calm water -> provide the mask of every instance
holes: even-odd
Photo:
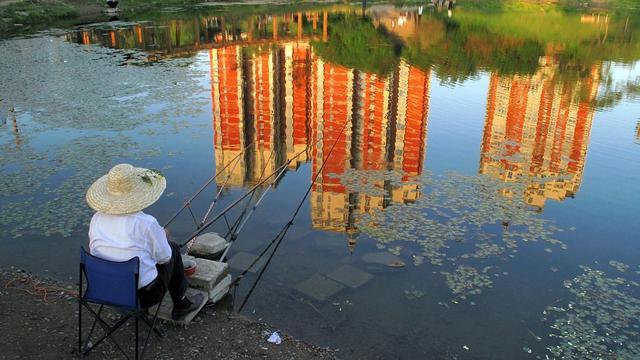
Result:
[[[166,195],[148,210],[163,222],[209,177],[224,168],[214,184],[194,204],[194,213],[201,219],[219,188],[223,190],[214,215],[274,170],[288,169],[274,188],[259,187],[267,193],[228,255],[236,274],[284,228],[310,185],[312,190],[279,246],[259,276],[264,260],[245,277],[233,294],[233,306],[249,317],[262,320],[312,343],[339,348],[343,358],[558,358],[563,354],[577,358],[640,357],[640,246],[640,191],[639,16],[610,12],[569,13],[558,10],[508,10],[486,13],[465,9],[377,6],[366,10],[342,5],[314,8],[232,8],[166,9],[113,22],[0,42],[0,249],[1,266],[18,266],[63,279],[75,278],[78,246],[85,244],[90,212],[84,202],[84,189],[113,165],[122,161],[161,170],[169,180]],[[170,226],[175,239],[183,240],[195,229],[187,212]],[[222,220],[211,228],[224,234],[228,228]],[[244,202],[227,217],[233,223],[244,206]]]

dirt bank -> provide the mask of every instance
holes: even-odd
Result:
[[[0,346],[0,358],[7,359],[27,358],[32,359],[60,359],[77,358],[77,303],[75,299],[76,286],[45,280],[17,270],[0,271],[1,288],[0,294],[0,332],[3,336]],[[206,307],[188,327],[161,326],[166,332],[166,337],[161,339],[153,335],[145,357],[151,359],[210,359],[214,358],[239,359],[334,359],[334,351],[316,347],[283,334],[283,342],[279,346],[266,342],[266,335],[273,330],[269,325],[254,322],[226,309],[224,301],[214,306]],[[123,357],[111,343],[105,343],[97,348],[89,358],[118,358]],[[132,342],[132,325],[120,330],[117,340],[123,347]]]

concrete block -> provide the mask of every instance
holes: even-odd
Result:
[[[190,254],[200,258],[204,258],[212,260],[217,260],[220,254],[225,250],[229,243],[222,237],[218,234],[214,232],[208,232],[210,233],[205,233],[198,236],[190,250]]]
[[[197,268],[195,273],[189,277],[190,286],[196,288],[204,290],[207,292],[211,291],[215,286],[229,274],[229,264],[211,260],[187,256],[183,256],[183,259],[191,259],[195,260]]]
[[[401,259],[401,258],[397,256],[387,252],[382,252],[378,253],[368,253],[362,256],[362,260],[366,263],[379,264],[386,265],[390,267],[402,267],[406,265]]]
[[[344,288],[344,286],[319,274],[314,274],[312,277],[302,282],[295,285],[294,288],[304,294],[317,300],[322,301],[326,300],[342,289]]]
[[[243,271],[249,267],[257,257],[256,255],[249,253],[244,252],[240,252],[232,256],[234,257],[229,260],[229,264],[232,268]],[[257,272],[260,269],[265,265],[267,259],[264,257],[257,261],[257,262],[249,271],[253,273]]]
[[[357,288],[363,285],[374,277],[372,275],[350,265],[345,264],[339,267],[333,271],[328,274],[327,273],[327,277],[332,279],[352,288]]]
[[[222,280],[208,293],[209,297],[209,303],[216,303],[228,294],[232,280],[232,276],[229,274]]]
[[[161,304],[161,307],[158,313],[158,318],[167,322],[171,324],[178,325],[186,325],[190,323],[204,306],[207,302],[207,293],[201,290],[190,288],[188,288],[186,294],[189,297],[199,293],[204,295],[204,300],[195,311],[178,320],[173,320],[171,313],[173,309],[173,305],[172,300],[168,292],[166,293],[164,298]],[[148,310],[152,314],[156,312],[157,305]]]

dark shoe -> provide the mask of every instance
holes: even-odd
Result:
[[[206,299],[205,299],[203,294],[197,294],[190,298],[185,297],[184,303],[174,307],[172,311],[172,320],[178,320],[195,311],[199,308]]]

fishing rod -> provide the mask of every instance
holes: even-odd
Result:
[[[241,162],[241,158],[237,157],[233,166],[227,175],[225,180],[217,192],[213,200],[200,223],[195,222],[195,216],[194,221],[197,229],[201,227],[209,216],[211,212],[215,206],[224,188],[227,184],[231,177],[237,165]],[[194,238],[188,243],[186,253],[188,254],[191,250],[192,247],[196,240],[196,238]]]
[[[272,149],[269,156],[266,161],[264,166],[262,168],[258,181],[262,180],[264,176],[265,172],[274,153],[274,150]],[[252,201],[255,194],[255,192],[253,192],[250,197],[247,201],[243,210],[238,218],[239,219],[240,219],[245,215],[248,208]],[[225,237],[231,234],[233,238],[233,232],[234,234],[235,230],[240,222],[240,220],[237,220],[232,227],[230,227],[229,231],[225,236]]]
[[[250,143],[227,164],[219,171],[213,176],[206,181],[204,185],[191,196],[189,200],[186,201],[183,205],[167,222],[163,227],[164,228],[168,227],[181,213],[185,208],[190,207],[191,202],[209,185],[229,166],[230,166],[232,162],[243,154],[253,143],[253,141]]]
[[[222,192],[222,190],[227,183],[231,176],[231,174],[235,168],[234,166],[227,178],[218,192],[212,203],[197,228],[200,228],[208,218]],[[233,224],[232,226],[228,226],[228,231],[224,237],[226,241],[228,237],[233,234],[235,228],[237,227],[245,213],[255,194],[255,192],[251,192],[251,196],[247,201],[245,207],[238,218]],[[272,149],[268,158],[265,164],[262,168],[259,180],[263,178],[274,151]],[[188,244],[186,253],[189,253],[192,247],[196,240],[194,237]],[[231,244],[226,244],[225,255],[230,245]],[[236,164],[240,162],[240,158]]]
[[[227,247],[218,260],[218,261],[223,262],[231,247],[231,245],[235,240],[259,205],[262,201],[270,189],[276,184],[278,180],[285,172],[287,168],[283,168],[280,172],[274,179],[271,183],[263,192],[260,197],[252,207],[246,217],[242,218],[242,222],[238,225],[236,229],[231,232],[231,241]],[[250,203],[248,201],[247,205]]]
[[[238,219],[230,230],[225,236],[225,240],[231,233],[230,242],[218,260],[221,262],[226,258],[232,244],[237,238],[238,235],[242,230],[259,205],[267,195],[268,191],[278,183],[279,179],[283,176],[287,168],[283,168],[277,176],[273,180],[269,186],[263,191],[261,195],[249,212],[249,213],[245,218],[244,215],[252,198],[255,193],[252,193],[250,200],[247,203]],[[323,138],[319,138],[314,142],[308,145],[301,151],[296,154],[292,159],[292,160],[298,157],[302,154],[308,151],[311,147],[316,145]]]
[[[235,169],[240,162],[241,158],[238,158],[226,178],[224,182],[218,190],[218,191],[212,202],[199,225],[200,227],[204,223],[217,203],[217,202],[229,180],[230,180]]]
[[[274,179],[271,183],[263,192],[252,208],[247,216],[239,226],[238,228],[232,236],[232,238],[236,238],[238,233],[241,231],[247,222],[249,218],[257,208],[258,206],[262,201],[268,192],[278,181],[281,176],[286,172],[286,168],[280,171],[280,172]]]
[[[234,222],[233,226],[229,227],[228,231],[225,235],[225,239],[233,241],[237,238],[238,231],[239,225],[242,221],[246,214],[249,207],[250,206],[256,192],[253,192],[249,198],[246,202],[244,207],[241,213],[238,217],[236,221]],[[272,156],[274,154],[274,150],[272,149],[269,157],[262,168],[258,181],[262,180],[263,178]],[[282,170],[285,171],[286,167]],[[280,175],[278,174],[276,178]]]
[[[268,267],[272,259],[293,223],[305,201],[311,192],[312,188],[327,162],[337,143],[346,128],[347,122],[346,120],[340,133],[332,145],[327,155],[324,159],[322,164],[316,173],[311,183],[307,189],[303,197],[289,221],[284,225],[282,229],[256,259],[233,281],[231,285],[236,285],[241,279],[258,261],[275,242],[276,244],[273,250],[244,299],[237,312],[241,312],[255,289],[259,281]]]
[[[263,179],[258,182],[250,189],[220,212],[219,214],[212,219],[206,222],[186,239],[183,243],[179,244],[179,247],[183,247],[189,243],[193,238],[199,235],[207,228],[221,218],[226,215],[227,212],[237,205],[244,199],[255,191],[272,177],[288,166],[291,162],[307,150],[305,149],[296,154],[281,165],[276,168],[273,172]]]

